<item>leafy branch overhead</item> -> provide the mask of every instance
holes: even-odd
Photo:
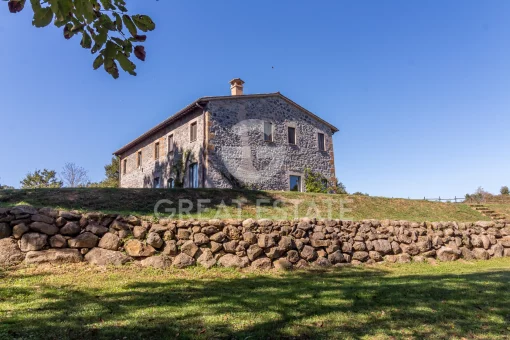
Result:
[[[155,29],[155,23],[148,15],[128,15],[125,0],[30,0],[34,15],[32,23],[35,27],[46,27],[53,22],[55,26],[62,28],[65,39],[72,39],[75,35],[81,37],[81,47],[90,50],[92,54],[97,56],[93,62],[93,68],[97,69],[102,66],[116,80],[119,76],[119,65],[126,72],[135,76],[136,65],[132,62],[132,55],[144,62],[147,55],[144,46],[140,44],[146,41],[147,37],[144,33]],[[9,11],[14,14],[24,10],[26,0],[7,0]]]

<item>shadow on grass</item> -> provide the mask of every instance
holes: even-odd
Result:
[[[0,204],[6,206],[19,204],[20,202],[37,207],[56,207],[64,209],[75,209],[89,211],[100,211],[118,213],[132,213],[146,215],[154,214],[154,209],[159,200],[169,200],[174,204],[161,206],[160,213],[164,212],[163,208],[179,208],[178,200],[189,200],[194,204],[189,212],[193,215],[197,213],[199,199],[210,199],[209,203],[202,204],[211,210],[221,210],[222,204],[231,208],[237,208],[236,200],[245,200],[248,208],[256,209],[256,200],[269,200],[264,206],[272,206],[275,199],[270,192],[261,191],[234,189],[230,190],[220,189],[184,189],[180,188],[170,189],[152,189],[148,188],[140,189],[106,188],[62,188],[58,189],[35,189],[13,190],[0,190]],[[184,209],[189,205],[183,204]]]
[[[296,272],[280,276],[264,275],[232,278],[196,279],[184,278],[153,282],[116,279],[106,283],[100,290],[93,290],[84,283],[66,286],[48,285],[33,289],[8,289],[10,299],[38,299],[40,303],[36,310],[15,309],[0,325],[0,338],[91,339],[105,338],[130,339],[193,338],[265,339],[295,338],[299,339],[328,338],[396,337],[417,338],[431,337],[504,338],[508,331],[507,325],[510,320],[510,272],[500,271],[458,275],[422,275],[392,276],[381,270],[355,269],[312,273]]]

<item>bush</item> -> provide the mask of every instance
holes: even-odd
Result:
[[[491,198],[493,195],[486,191],[480,186],[473,194],[466,194],[466,201],[483,202],[484,202]]]
[[[505,186],[501,187],[500,191],[501,195],[510,195],[510,191],[508,187],[509,186]]]

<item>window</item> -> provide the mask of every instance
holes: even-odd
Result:
[[[137,157],[137,167],[140,168],[141,168],[142,162],[142,151],[139,151]]]
[[[195,122],[190,125],[190,142],[193,142],[197,140],[197,122]]]
[[[127,159],[124,159],[123,162],[123,174],[126,174],[127,172]]]
[[[299,176],[290,175],[290,191],[295,191],[300,192],[301,190],[301,177]]]
[[[194,188],[198,188],[198,164],[196,163],[194,163],[190,165],[189,172],[189,186],[187,187]]]
[[[155,177],[153,181],[154,182],[153,184],[153,188],[160,188],[160,179],[159,177]]]
[[[264,122],[264,141],[268,142],[272,142],[273,140],[273,124],[270,122]]]
[[[168,151],[169,153],[173,151],[174,149],[174,145],[173,134],[168,137]]]
[[[172,189],[175,187],[174,179],[173,178],[169,178],[171,179],[168,179],[167,184],[167,188]]]
[[[318,146],[320,151],[325,151],[325,137],[323,133],[318,133]]]
[[[288,143],[294,145],[296,145],[296,128],[294,127],[288,127]]]
[[[154,156],[157,161],[158,160],[160,155],[160,143],[158,142],[155,143],[155,147]]]

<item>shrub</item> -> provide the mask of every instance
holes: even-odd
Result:
[[[319,193],[327,193],[329,185],[328,181],[322,174],[315,172],[308,168],[306,168],[304,172],[306,192]]]
[[[508,187],[509,186],[505,186],[501,187],[500,191],[501,195],[510,195],[510,191]]]

